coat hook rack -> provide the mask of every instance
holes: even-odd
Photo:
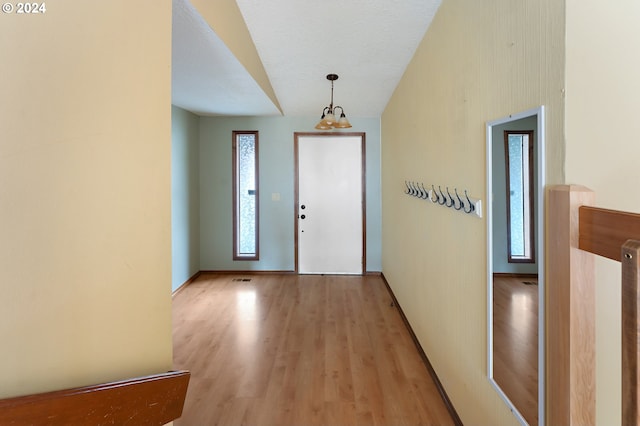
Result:
[[[428,186],[421,182],[405,180],[404,183],[405,186],[403,192],[412,197],[428,201],[428,202],[466,214],[482,218],[482,199],[471,197],[465,188],[462,195],[455,186],[452,194],[449,186],[445,186],[445,191],[442,190],[442,185],[438,185],[436,190],[435,184]]]

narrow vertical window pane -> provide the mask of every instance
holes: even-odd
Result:
[[[523,195],[525,191],[523,175],[523,161],[524,157],[523,146],[523,135],[509,135],[508,144],[509,142],[509,170],[510,210],[511,246],[511,252],[512,256],[525,256],[524,207]]]
[[[258,136],[257,132],[239,132],[233,132],[234,178],[234,260],[258,260]]]
[[[533,225],[532,208],[533,204],[532,171],[532,132],[505,132],[506,159],[507,171],[507,186],[508,250],[509,262],[534,262],[533,247]]]

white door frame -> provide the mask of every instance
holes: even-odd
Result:
[[[362,201],[362,275],[366,274],[366,177],[366,134],[363,132],[294,132],[294,162],[295,166],[294,175],[294,246],[295,272],[299,274],[298,243],[299,209],[299,169],[298,146],[300,137],[351,137],[356,136],[361,138],[361,166],[362,174],[361,179]]]

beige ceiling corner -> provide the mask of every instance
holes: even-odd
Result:
[[[191,3],[224,43],[240,62],[281,113],[283,111],[276,96],[242,15],[235,0],[191,0]]]

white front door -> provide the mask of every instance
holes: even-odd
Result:
[[[296,135],[297,169],[297,269],[300,274],[362,274],[364,270],[364,236],[363,203],[364,199],[363,176],[363,163],[364,135]]]

